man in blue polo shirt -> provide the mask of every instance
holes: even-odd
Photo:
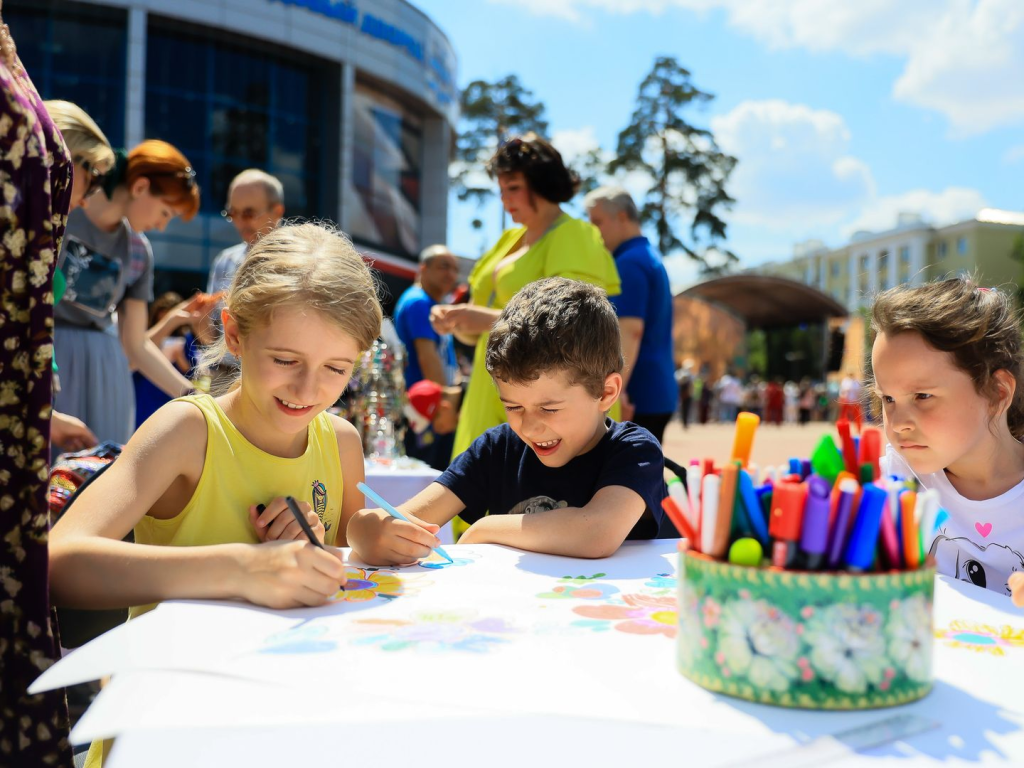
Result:
[[[621,282],[621,294],[610,298],[619,317],[625,366],[624,371],[623,417],[647,429],[661,442],[667,425],[676,407],[677,396],[672,336],[672,297],[667,274],[660,255],[641,233],[638,210],[630,195],[621,187],[603,186],[589,193],[584,201],[591,223],[599,229],[608,250],[612,252]]]
[[[420,380],[427,379],[436,383],[443,388],[455,384],[456,361],[452,336],[437,334],[430,322],[430,309],[454,289],[458,280],[458,263],[456,258],[444,245],[432,245],[421,252],[418,281],[401,295],[394,311],[394,323],[400,339],[406,347],[405,382],[407,390]],[[440,469],[447,469],[455,434],[438,435],[429,427],[425,432],[418,435],[407,429],[406,453]]]

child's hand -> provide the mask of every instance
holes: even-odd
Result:
[[[345,584],[345,570],[341,550],[316,548],[307,541],[277,541],[264,544],[244,546],[245,555],[242,562],[240,596],[252,603],[278,609],[322,605]]]
[[[1008,580],[1008,584],[1011,590],[1011,596],[1014,605],[1018,607],[1024,607],[1024,572],[1016,572],[1011,574]]]
[[[306,535],[290,511],[284,498],[278,496],[262,510],[256,504],[249,508],[250,520],[261,542],[281,540],[286,541],[299,540],[308,542]],[[323,544],[326,531],[321,521],[308,503],[299,501],[298,506],[319,541]]]
[[[409,522],[396,519],[380,509],[365,509],[357,512],[350,521],[347,530],[347,539],[354,553],[370,565],[401,565],[410,564],[428,556],[433,548],[439,546],[440,542],[436,535],[440,529],[438,525],[426,522],[406,512]]]

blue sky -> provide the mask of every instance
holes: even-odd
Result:
[[[1024,209],[1024,4],[1014,0],[802,0],[478,0],[412,0],[447,33],[459,57],[459,84],[513,73],[545,103],[552,141],[569,158],[597,144],[613,153],[618,132],[628,124],[638,86],[658,55],[671,55],[692,72],[695,85],[717,96],[706,108],[688,114],[690,122],[712,129],[721,145],[740,160],[728,189],[738,202],[729,215],[729,246],[747,266],[790,257],[794,243],[814,238],[839,247],[858,229],[883,230],[894,226],[897,212],[916,212],[939,225],[969,217],[982,207]],[[496,203],[479,211],[451,200],[448,238],[455,251],[472,256],[496,239],[501,216]],[[694,268],[680,257],[668,261],[675,284],[693,280]],[[469,222],[478,215],[486,224],[482,235],[472,230]],[[636,179],[624,179],[628,188],[639,189]]]

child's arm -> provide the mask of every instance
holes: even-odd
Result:
[[[1008,584],[1011,590],[1012,600],[1015,606],[1020,607],[1024,607],[1024,572],[1015,572],[1009,576]]]
[[[585,558],[605,558],[615,553],[645,510],[646,504],[642,497],[631,489],[621,486],[607,486],[600,489],[586,506],[579,508],[563,508],[523,515],[490,515],[475,522],[460,539],[460,543],[487,543],[508,545],[521,549],[555,555]]]
[[[354,555],[371,565],[384,565],[405,564],[429,556],[431,550],[441,544],[436,535],[441,527],[465,508],[461,500],[449,489],[435,482],[412,499],[396,508],[408,518],[409,522],[395,519],[381,509],[361,509],[351,519],[347,528],[348,541]]]
[[[236,543],[193,547],[161,547],[120,541],[146,513],[168,520],[180,512],[192,495],[202,474],[207,440],[205,417],[191,403],[170,403],[147,420],[127,444],[120,458],[85,490],[51,532],[49,545],[51,594],[55,604],[96,609],[140,605],[171,598],[240,598],[274,608],[322,604],[343,582],[344,568],[340,555],[300,541],[257,545]]]
[[[362,439],[354,426],[340,417],[331,416],[336,429],[343,481],[343,495],[341,515],[335,545],[340,547],[348,545],[346,533],[349,522],[357,512],[365,506],[365,498],[356,485],[365,480],[365,470]]]

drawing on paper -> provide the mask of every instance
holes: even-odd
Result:
[[[348,566],[346,570],[346,583],[343,589],[338,591],[331,600],[338,602],[362,602],[381,598],[387,601],[397,598],[405,593],[403,582],[393,571],[359,568]]]
[[[999,627],[959,619],[951,622],[947,628],[935,630],[935,636],[949,647],[958,648],[1000,656],[1006,655],[1006,649],[1015,648],[1024,648],[1024,630],[1005,625]]]
[[[322,653],[333,651],[337,649],[337,642],[328,636],[328,630],[326,626],[303,622],[293,627],[265,638],[264,646],[256,652],[266,654],[299,654]]]
[[[630,594],[621,596],[622,604],[609,603],[604,605],[584,605],[576,606],[572,609],[574,613],[585,618],[573,622],[573,626],[582,627],[596,631],[604,631],[610,629],[631,634],[650,635],[660,635],[670,638],[676,637],[678,630],[678,615],[676,601],[673,597]]]
[[[369,630],[372,634],[353,640],[353,645],[364,646],[374,646],[389,652],[408,650],[423,652],[455,652],[485,653],[497,646],[507,643],[519,631],[504,619],[496,617],[479,617],[473,612],[425,612],[415,614],[408,619],[360,619],[352,623],[354,629]]]
[[[417,564],[421,567],[436,570],[444,569],[454,567],[460,567],[468,565],[475,561],[469,558],[456,557],[449,561],[439,556],[436,552],[432,552],[429,558],[422,560]]]

